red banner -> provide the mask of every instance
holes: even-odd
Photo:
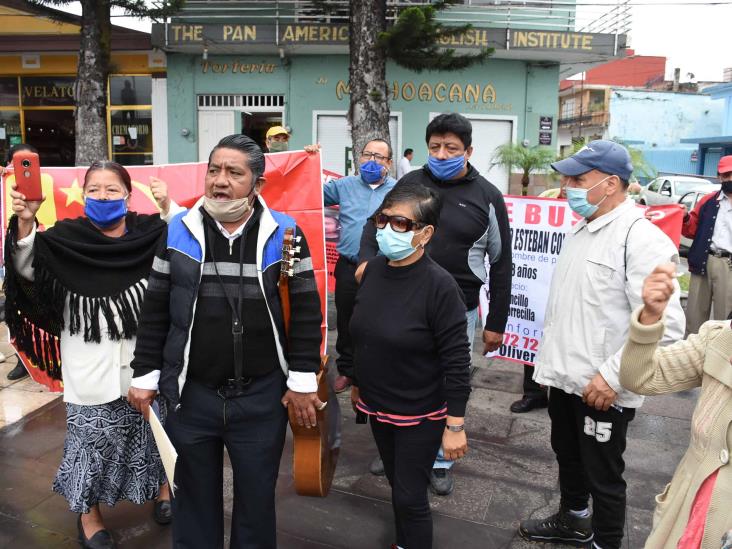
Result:
[[[336,284],[334,272],[339,256],[337,247],[340,237],[341,226],[339,219],[339,210],[338,205],[324,208],[325,249],[326,253],[327,279],[327,288],[329,293],[334,293]],[[322,181],[323,185],[332,180],[341,178],[342,176],[334,172],[327,170],[322,170]]]
[[[666,205],[650,206],[646,208],[646,214],[654,224],[658,226],[662,231],[668,235],[678,249],[680,244],[681,233],[684,214],[683,208],[678,204],[670,204]]]
[[[265,155],[266,163],[265,177],[267,181],[261,193],[270,208],[286,213],[294,218],[305,234],[310,250],[323,312],[322,334],[323,338],[321,352],[325,351],[327,330],[324,323],[327,318],[325,247],[320,154],[307,154],[303,150]],[[154,213],[158,210],[149,187],[149,177],[156,177],[167,182],[171,198],[179,204],[189,207],[204,193],[204,180],[207,167],[205,162],[156,166],[133,166],[127,168],[132,178],[133,191],[130,200],[130,209],[139,213]],[[82,187],[86,168],[47,168],[42,170],[42,186],[46,199],[39,210],[37,216],[42,229],[52,227],[57,220],[82,216],[84,211]],[[47,386],[52,392],[62,392],[62,384],[51,379],[28,359],[22,352],[18,354],[34,380]],[[4,206],[2,214],[3,234],[12,211],[9,196],[10,185],[15,179],[10,174],[6,179],[3,191]]]

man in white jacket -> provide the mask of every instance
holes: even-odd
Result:
[[[569,205],[583,219],[575,225],[565,241],[554,272],[546,310],[543,339],[535,365],[534,381],[550,387],[549,412],[552,421],[551,444],[558,460],[561,497],[560,511],[545,519],[521,521],[519,532],[527,540],[584,546],[590,543],[601,549],[619,549],[622,543],[626,500],[626,484],[623,478],[627,427],[644,398],[622,388],[618,380],[621,351],[628,332],[630,312],[642,304],[641,291],[644,278],[660,263],[678,262],[678,252],[672,242],[662,231],[645,219],[642,212],[626,194],[629,178],[633,169],[628,152],[622,145],[609,141],[593,141],[571,157],[551,164],[562,175]],[[666,342],[682,338],[685,324],[677,290],[666,313]],[[593,498],[593,516],[588,510],[589,495]]]

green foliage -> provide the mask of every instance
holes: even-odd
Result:
[[[679,277],[678,280],[680,287],[681,291],[684,292],[688,293],[689,289],[690,279],[690,275],[689,273],[685,273],[685,274]]]
[[[546,169],[555,159],[555,153],[551,148],[542,146],[526,147],[520,144],[507,143],[498,147],[495,152],[493,158],[493,163],[505,166],[510,169],[516,168],[526,173],[534,171]]]
[[[475,54],[456,55],[454,48],[444,48],[440,45],[442,40],[449,43],[449,39],[459,36],[471,30],[473,25],[464,25],[457,27],[447,27],[435,20],[437,12],[444,9],[456,0],[437,1],[431,5],[410,7],[403,10],[392,27],[379,35],[377,45],[387,56],[400,66],[418,73],[424,70],[433,71],[449,71],[460,70],[485,61],[493,52],[494,48],[484,48]]]
[[[141,17],[158,18],[170,15],[179,10],[186,0],[159,0],[151,3],[149,6],[145,0],[108,0],[109,6],[120,8],[124,11],[125,15],[137,17]],[[61,6],[76,3],[71,0],[27,0],[29,4],[39,6]]]
[[[530,177],[531,172],[547,169],[551,162],[555,161],[555,153],[551,148],[542,146],[526,147],[520,144],[507,143],[498,147],[495,152],[492,161],[493,163],[507,167],[509,171],[517,169],[522,171],[522,195],[527,195]]]

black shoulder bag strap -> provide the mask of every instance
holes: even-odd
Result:
[[[239,276],[236,305],[228,293],[218,270],[216,260],[214,253],[214,242],[215,236],[213,230],[210,224],[206,224],[207,245],[211,251],[211,257],[216,275],[220,285],[232,312],[232,327],[233,349],[235,381],[243,379],[243,324],[240,315],[242,309],[243,291],[243,275],[245,236],[247,229],[246,227],[240,236]]]
[[[628,279],[627,274],[627,246],[630,232],[635,224],[645,218],[639,218],[635,220],[631,224],[628,230],[625,238],[624,249],[624,270],[625,282],[627,283]]]

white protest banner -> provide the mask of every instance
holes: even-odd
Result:
[[[566,200],[532,197],[504,196],[510,224],[513,257],[511,297],[508,321],[503,343],[497,352],[487,355],[533,365],[543,333],[544,315],[554,268],[566,234],[580,218],[568,207]],[[480,292],[481,315],[484,323],[489,304],[487,282]]]

